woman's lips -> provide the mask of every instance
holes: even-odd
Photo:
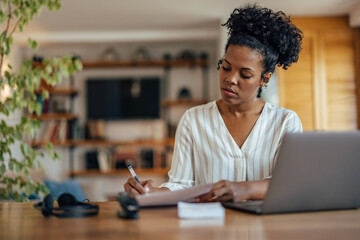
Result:
[[[233,97],[239,95],[237,93],[230,89],[226,88],[222,88],[223,93],[227,96]]]

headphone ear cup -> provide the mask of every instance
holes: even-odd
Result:
[[[58,199],[58,203],[60,207],[75,206],[77,205],[77,201],[75,197],[71,194],[67,193],[63,193],[65,194],[60,195]]]
[[[54,199],[53,199],[52,195],[48,194],[44,199],[42,204],[41,207],[42,213],[45,217],[49,217],[51,214],[51,212],[53,208],[53,203]]]

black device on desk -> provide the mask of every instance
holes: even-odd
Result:
[[[43,202],[40,202],[34,205],[35,208],[41,210],[44,217],[48,217],[52,215],[61,218],[84,217],[93,216],[97,215],[99,211],[99,207],[95,204],[91,204],[83,202],[78,202],[73,195],[68,193],[65,193],[59,196],[58,201],[59,207],[54,207],[53,204],[54,200],[53,195],[49,194],[44,198]]]
[[[135,198],[130,196],[127,192],[120,192],[117,197],[117,199],[122,208],[122,210],[117,211],[118,217],[126,219],[137,219],[138,217],[139,204]]]

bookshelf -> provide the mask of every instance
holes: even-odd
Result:
[[[129,141],[111,140],[101,140],[73,139],[73,134],[64,140],[58,140],[44,141],[40,140],[31,142],[32,147],[41,147],[50,142],[56,147],[69,148],[69,153],[70,169],[68,173],[69,177],[86,177],[90,176],[94,177],[103,176],[120,176],[129,174],[128,170],[119,168],[113,169],[113,165],[109,171],[101,171],[98,169],[83,169],[79,170],[74,168],[74,150],[78,148],[94,148],[101,151],[101,149],[114,149],[118,147],[129,147],[132,149],[137,149],[144,148],[153,149],[153,168],[146,168],[136,167],[137,174],[142,175],[161,175],[165,176],[169,170],[168,165],[159,164],[160,160],[162,154],[167,154],[173,147],[175,142],[174,138],[156,139],[145,139]],[[202,68],[203,78],[203,99],[191,99],[174,100],[168,99],[166,95],[162,95],[161,107],[168,109],[169,108],[179,106],[190,106],[202,104],[206,102],[208,89],[208,78],[207,74],[208,68],[208,59],[192,59],[186,60],[171,59],[167,60],[151,60],[133,61],[129,60],[108,62],[106,61],[83,61],[83,69],[95,69],[128,68],[163,68],[164,72],[164,76],[163,93],[167,93],[168,83],[171,69],[179,67]],[[71,105],[70,110],[65,113],[46,113],[39,115],[31,115],[31,117],[44,121],[67,121],[70,125],[78,119],[77,115],[73,113],[73,103],[74,99],[78,94],[78,89],[74,88],[74,76],[70,76],[70,87],[54,87],[44,86],[50,95],[61,95],[65,97],[70,97],[70,101]],[[41,89],[37,89],[35,93],[41,94]],[[167,120],[166,113],[163,117]]]
[[[169,119],[169,108],[181,106],[187,107],[206,103],[208,98],[208,70],[209,62],[207,58],[203,59],[173,59],[151,60],[147,60],[135,61],[127,60],[107,62],[105,61],[83,61],[83,66],[84,70],[89,69],[102,69],[125,68],[163,68],[164,73],[163,78],[161,107],[164,108],[163,117],[167,123]],[[203,90],[201,99],[191,99],[171,100],[167,96],[171,69],[180,67],[197,68],[202,68],[202,80]],[[172,148],[174,145],[174,138],[170,138],[168,134],[168,138],[160,140],[149,140],[127,141],[105,141],[87,140],[74,142],[70,143],[75,147],[110,147],[119,146],[142,147],[147,147],[159,150],[162,149]],[[73,177],[84,176],[111,176],[129,174],[126,168],[125,174],[123,170],[114,170],[107,172],[103,172],[91,170],[70,171],[69,175]],[[138,175],[143,174],[166,175],[169,169],[167,168],[159,168],[154,164],[154,168],[148,169],[137,168],[136,171]],[[154,162],[156,161],[154,155]]]

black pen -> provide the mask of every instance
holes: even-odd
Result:
[[[127,166],[134,179],[142,186],[142,185],[135,172],[130,164],[127,165],[129,166]]]

